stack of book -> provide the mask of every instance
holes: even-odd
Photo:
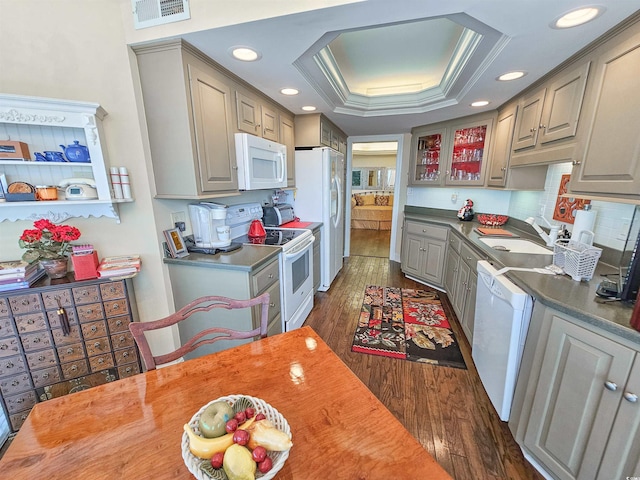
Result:
[[[22,260],[16,260],[14,261],[4,261],[0,262],[0,292],[4,291],[27,288],[45,275],[45,271],[39,267],[39,264],[35,263],[30,264]]]
[[[124,277],[132,277],[140,271],[141,263],[140,255],[125,255],[123,256],[104,257],[97,268],[98,277],[101,278]]]

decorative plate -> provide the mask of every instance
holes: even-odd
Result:
[[[487,226],[501,226],[505,224],[509,218],[507,215],[489,214],[477,214],[477,218],[480,223]]]
[[[289,425],[286,419],[274,408],[266,402],[258,398],[245,395],[234,394],[217,398],[204,405],[193,416],[188,423],[195,433],[200,435],[199,424],[199,420],[200,416],[211,403],[222,400],[227,401],[232,407],[237,401],[242,400],[242,402],[249,401],[254,405],[256,413],[263,413],[270,422],[278,429],[286,433],[291,439],[291,433]],[[215,478],[210,475],[201,469],[200,465],[204,462],[208,461],[197,457],[190,452],[189,445],[189,439],[187,433],[183,432],[181,446],[183,459],[190,472],[199,480],[211,480]],[[271,470],[264,474],[256,470],[255,478],[262,480],[271,480],[283,466],[289,455],[289,450],[280,452],[268,451],[268,456],[272,458],[273,465]]]

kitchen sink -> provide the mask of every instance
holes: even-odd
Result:
[[[517,238],[485,238],[481,237],[479,240],[495,250],[506,251],[512,253],[536,254],[549,255],[553,254],[553,251],[529,240]]]

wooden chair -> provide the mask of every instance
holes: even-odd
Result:
[[[259,336],[264,339],[267,335],[268,313],[270,298],[269,292],[248,300],[238,300],[220,296],[206,296],[197,298],[174,313],[161,319],[147,322],[133,322],[129,324],[129,328],[136,342],[147,369],[152,371],[158,365],[174,361],[203,345],[210,344],[222,339],[231,340],[246,339]],[[250,331],[241,331],[228,328],[214,327],[203,330],[194,336],[175,351],[162,355],[154,356],[144,333],[145,331],[154,330],[171,326],[186,319],[196,312],[206,312],[218,308],[231,309],[250,308],[261,304],[261,311],[260,326]]]

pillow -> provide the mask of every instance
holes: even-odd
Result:
[[[355,193],[354,198],[355,198],[356,206],[360,206],[364,205],[364,200],[362,195],[356,194]]]
[[[380,206],[388,206],[389,202],[389,196],[382,196],[376,195],[375,198],[375,205]]]
[[[356,206],[357,202],[356,204],[356,200],[352,195],[351,202],[351,206],[352,208]]]
[[[364,195],[363,198],[363,205],[366,206],[371,206],[375,204],[375,196],[373,195]]]

